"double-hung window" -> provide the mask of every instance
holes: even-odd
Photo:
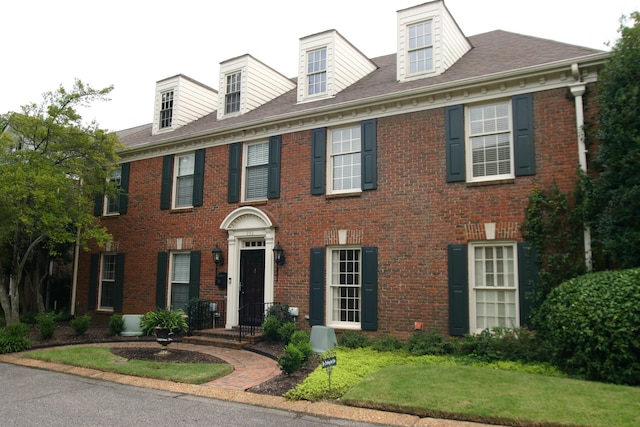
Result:
[[[250,144],[246,146],[245,172],[244,176],[245,192],[245,200],[267,199],[268,183],[269,142],[262,142],[260,143]]]
[[[329,250],[328,275],[328,282],[327,312],[328,324],[336,326],[345,327],[359,328],[361,320],[361,248],[335,248]]]
[[[171,279],[170,284],[170,297],[169,306],[175,309],[182,309],[187,305],[189,298],[189,290],[191,262],[191,254],[188,252],[171,253],[170,275]]]
[[[361,125],[330,130],[329,135],[329,152],[328,173],[332,193],[361,191],[362,187],[361,182],[362,162],[361,143]]]
[[[470,310],[471,332],[479,332],[487,328],[498,327],[516,328],[520,326],[518,311],[518,284],[516,247],[514,243],[480,243],[470,245],[469,267],[470,271]]]
[[[320,49],[314,50],[307,53],[307,95],[314,95],[326,93],[327,77],[327,51],[325,47]]]
[[[241,88],[241,72],[226,75],[225,105],[225,114],[234,113],[240,111]]]
[[[189,154],[177,155],[175,157],[175,164],[174,169],[175,173],[174,186],[174,208],[190,207],[193,206],[194,170],[195,172],[195,153],[187,153]]]
[[[433,47],[432,24],[431,20],[407,26],[408,36],[409,74],[421,73],[433,70],[434,66],[433,59]]]
[[[116,275],[116,254],[110,253],[102,253],[99,289],[99,310],[113,310],[114,304],[114,295]]]
[[[118,194],[111,196],[105,194],[105,215],[112,215],[120,213],[120,198]],[[113,171],[109,180],[110,184],[119,190],[121,186],[122,174],[122,167],[118,167]]]
[[[161,94],[160,121],[159,129],[170,128],[172,125],[173,107],[174,91],[168,91]]]
[[[512,138],[510,105],[508,101],[483,105],[472,106],[467,109],[468,121],[467,163],[472,181],[481,181],[491,179],[513,178],[513,145]]]

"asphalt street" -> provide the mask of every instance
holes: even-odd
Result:
[[[173,426],[177,425],[202,426],[373,426],[375,425],[346,420],[326,418],[244,404],[113,383],[84,377],[0,363],[0,426],[11,426],[15,427],[40,425],[72,427],[77,426]]]

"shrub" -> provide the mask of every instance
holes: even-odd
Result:
[[[347,331],[340,334],[338,339],[339,345],[345,347],[353,349],[367,347],[371,345],[371,341],[369,337],[359,332]]]
[[[278,334],[280,338],[280,339],[284,344],[288,344],[290,341],[291,337],[296,330],[296,324],[292,322],[287,322],[283,324],[278,328]]]
[[[563,283],[553,290],[540,308],[537,324],[537,330],[547,346],[554,363],[567,372],[582,376],[588,379],[623,384],[636,385],[640,384],[640,303],[640,268],[620,271],[605,271],[581,276]]]
[[[85,333],[89,329],[91,317],[88,313],[81,316],[77,316],[69,322],[76,335],[79,336]]]
[[[384,351],[395,351],[401,349],[404,345],[398,338],[390,336],[383,336],[373,342],[372,347],[374,350],[386,352]]]
[[[145,335],[150,335],[157,328],[168,329],[171,333],[180,332],[185,332],[188,330],[188,326],[183,309],[174,310],[166,308],[154,310],[146,313],[141,320],[140,326],[142,331]]]
[[[453,351],[453,345],[443,336],[435,330],[429,332],[417,331],[410,337],[406,345],[406,348],[409,353],[415,356],[430,355],[438,355],[451,354]]]
[[[515,328],[496,327],[484,330],[478,335],[471,338],[476,342],[471,348],[470,355],[475,359],[486,362],[501,361],[515,361],[530,362],[542,360],[539,341],[533,333],[525,328]]]
[[[55,314],[52,312],[44,312],[46,313],[41,313],[36,316],[36,325],[40,333],[40,337],[44,340],[52,338],[54,334],[56,327]]]
[[[110,316],[109,325],[109,331],[111,335],[119,335],[124,329],[124,320],[122,315],[120,314],[114,314]]]
[[[284,355],[278,359],[278,364],[283,372],[289,375],[298,370],[303,366],[305,360],[303,352],[295,345],[290,343],[284,348]]]
[[[293,322],[294,320],[293,316],[289,313],[289,306],[286,304],[275,304],[271,306],[267,309],[266,317],[272,316],[276,318],[280,323],[280,324],[284,324],[288,322]]]
[[[0,354],[23,351],[31,348],[32,344],[31,342],[26,336],[28,329],[28,325],[21,323],[14,323],[0,329]]]
[[[305,331],[298,330],[294,332],[291,336],[290,340],[290,344],[292,344],[302,351],[305,361],[309,359],[313,352],[310,341],[310,335]]]
[[[267,341],[272,342],[279,341],[280,339],[279,329],[282,325],[278,318],[270,315],[266,317],[262,325],[262,332],[263,336]]]

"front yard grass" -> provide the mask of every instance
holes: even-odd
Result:
[[[35,351],[27,353],[24,357],[40,360],[94,369],[102,371],[148,378],[158,379],[191,384],[201,384],[229,374],[234,368],[228,364],[207,364],[155,362],[125,359],[110,352],[109,348],[103,347],[87,347],[81,346]]]
[[[549,366],[542,364],[529,365],[515,362],[477,363],[448,356],[410,356],[401,352],[378,352],[369,348],[352,350],[337,348],[337,365],[332,368],[330,393],[328,389],[328,372],[319,367],[298,387],[286,395],[291,398],[313,400],[328,398],[339,398],[346,404],[426,416],[511,425],[637,426],[640,418],[640,388],[571,379]]]

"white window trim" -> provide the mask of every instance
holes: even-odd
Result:
[[[172,88],[160,92],[159,104],[158,113],[158,130],[163,131],[173,129],[176,117],[175,118],[176,95],[175,90]],[[168,126],[163,126],[163,121],[162,114],[165,110],[161,107],[163,107],[163,96],[170,93],[172,94],[171,99],[171,124]]]
[[[105,280],[103,279],[104,267],[105,256],[116,256],[116,253],[112,252],[105,252],[101,254],[100,261],[99,283],[98,296],[98,310],[103,311],[114,311],[113,306],[102,306],[102,301],[103,283]],[[116,260],[114,257],[114,268],[113,275],[114,273],[113,285],[115,289],[115,280],[117,264],[116,265]]]
[[[306,99],[312,99],[322,97],[326,97],[329,91],[329,50],[328,46],[319,46],[310,49],[305,52],[305,86],[304,91]],[[309,73],[309,54],[318,51],[322,51],[323,49],[325,52],[325,66],[324,71]],[[309,92],[309,77],[312,75],[316,75],[324,73],[325,77],[325,90],[322,92],[318,92],[311,94]]]
[[[513,118],[512,103],[507,99],[502,99],[498,100],[494,100],[480,104],[465,105],[464,109],[465,131],[465,158],[467,182],[484,182],[511,179],[515,178],[514,148],[513,125]],[[473,151],[471,139],[471,117],[470,110],[475,107],[481,107],[496,104],[506,104],[508,109],[509,138],[510,152],[510,173],[496,175],[477,177],[473,177]]]
[[[168,291],[166,299],[167,299],[167,307],[171,307],[173,309],[178,309],[182,307],[173,307],[172,294],[173,286],[174,282],[173,277],[174,277],[175,256],[182,254],[190,254],[190,251],[172,251],[169,255],[169,274],[167,279],[168,283]],[[189,281],[188,278],[186,282],[175,282],[176,283],[185,284],[189,287]],[[191,270],[191,259],[190,261],[189,267]]]
[[[239,115],[242,113],[243,97],[243,87],[244,75],[243,71],[240,69],[231,72],[225,73],[224,78],[224,93],[222,109],[225,117],[229,117]],[[229,112],[228,113],[226,109],[227,105],[226,101],[229,94],[227,91],[227,79],[231,76],[235,75],[240,73],[239,87],[240,85],[239,94],[239,100],[238,111]]]
[[[179,162],[180,158],[188,156],[192,156],[194,163],[194,174],[195,172],[195,152],[187,152],[174,155],[173,173],[172,184],[172,209],[176,210],[183,209],[188,209],[193,208],[193,202],[188,205],[181,206],[177,206],[178,177],[179,169]]]
[[[470,333],[475,334],[480,333],[484,328],[477,328],[476,315],[476,290],[512,290],[515,294],[515,320],[514,325],[508,327],[520,327],[520,311],[519,290],[520,286],[518,281],[519,273],[517,246],[517,242],[513,241],[481,241],[477,242],[469,243],[468,260],[468,265],[469,309],[469,313]],[[514,288],[480,287],[475,287],[475,264],[474,249],[478,247],[486,247],[489,246],[499,247],[510,246],[513,248],[514,258]]]
[[[242,202],[249,202],[264,201],[268,199],[267,194],[263,197],[257,198],[247,198],[248,180],[248,158],[249,146],[261,144],[267,144],[267,150],[269,149],[269,145],[268,141],[259,141],[252,143],[247,143],[243,145],[242,173],[241,186],[241,198]],[[268,167],[268,158],[266,165]]]
[[[406,74],[408,78],[435,73],[436,69],[436,36],[434,31],[435,25],[434,18],[407,23],[404,28],[405,34],[406,45],[405,60]],[[431,45],[413,49],[409,48],[410,33],[409,28],[418,25],[423,24],[429,22],[431,23]],[[430,47],[432,51],[432,66],[430,69],[426,69],[422,71],[411,72],[411,52],[428,48]]]
[[[363,272],[362,247],[360,246],[346,245],[344,246],[332,246],[326,248],[326,256],[325,254],[326,263],[325,270],[326,268],[325,305],[325,317],[327,325],[335,328],[351,330],[361,330],[362,318],[362,276]],[[332,293],[333,288],[331,284],[332,270],[332,260],[331,255],[333,251],[338,251],[341,250],[357,250],[360,252],[359,263],[359,278],[360,298],[359,302],[360,322],[332,321],[333,302]]]
[[[109,202],[110,198],[108,194],[103,195],[103,213],[102,211],[103,216],[116,216],[120,215],[120,210],[119,195],[117,192],[114,197],[118,199],[118,209],[113,212],[109,212]],[[116,186],[119,191],[121,183],[122,177],[122,167],[120,166],[115,169],[120,171],[119,179],[120,179]],[[107,180],[110,183],[114,181],[113,176]]]
[[[333,161],[334,157],[332,147],[332,139],[333,131],[357,127],[361,127],[360,123],[354,124],[327,129],[327,144],[326,151],[327,149],[326,174],[326,193],[335,195],[340,194],[353,194],[362,193],[362,163],[360,166],[360,187],[356,188],[340,190],[334,190],[333,180],[334,176],[334,170]],[[361,133],[360,149],[359,153],[362,155],[363,144],[362,139],[362,135]]]

